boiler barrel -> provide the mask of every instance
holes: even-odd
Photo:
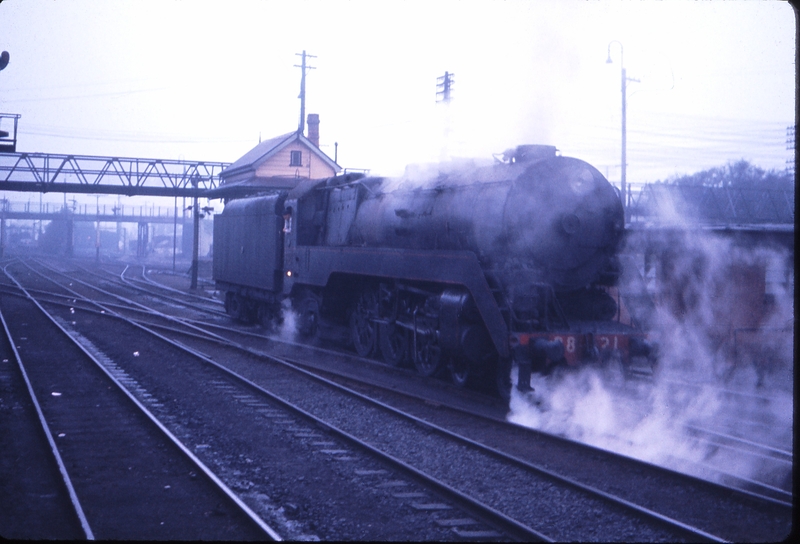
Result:
[[[531,163],[501,164],[476,170],[450,172],[421,185],[412,186],[403,180],[387,181],[361,203],[350,230],[349,243],[353,245],[434,250],[472,250],[485,265],[525,270],[531,280],[552,284],[558,290],[574,290],[596,281],[600,273],[611,266],[621,238],[624,224],[618,193],[594,167],[580,160],[563,156]]]

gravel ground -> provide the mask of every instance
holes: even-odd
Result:
[[[24,298],[3,297],[2,308],[40,404],[89,524],[96,538],[138,540],[166,539],[249,540],[261,538],[263,534],[208,480],[198,473],[197,469],[110,381],[107,376],[70,342]]]
[[[159,346],[140,332],[117,327],[112,330],[103,318],[89,315],[75,316],[75,327],[122,371],[137,394],[146,398],[149,406],[196,454],[247,500],[278,532],[291,539],[358,540],[458,540],[455,531],[434,523],[446,511],[445,517],[452,517],[452,507],[432,512],[417,508],[392,485],[384,486],[389,482],[402,480],[402,493],[421,493],[420,497],[440,502],[435,495],[322,431],[312,424],[287,413],[280,407],[256,397],[207,368],[164,346]],[[137,357],[131,356],[134,346],[140,346]]]
[[[48,443],[40,427],[39,420],[16,362],[7,341],[4,337],[0,343],[0,453],[0,479],[3,491],[0,495],[0,535],[8,540],[24,539],[45,540],[54,539],[71,540],[85,537],[73,512],[68,508],[69,498],[63,484]]]
[[[332,424],[399,458],[534,528],[558,540],[675,540],[675,533],[626,514],[619,508],[541,477],[535,476],[459,444],[399,418],[387,415],[351,397],[310,381],[300,380],[294,375],[264,362],[207,347],[203,349],[234,370],[312,413],[319,414]]]
[[[416,383],[382,389],[338,377],[337,381],[406,412],[519,458],[580,481],[732,541],[779,541],[791,532],[792,524],[791,513],[788,508],[746,496],[698,479],[621,457],[614,454],[513,425],[495,422],[457,410],[450,409],[450,398],[442,390],[426,391]],[[425,402],[394,391],[394,387],[417,394],[436,393],[442,404]],[[501,417],[499,411],[489,417]]]

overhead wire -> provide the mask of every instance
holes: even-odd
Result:
[[[125,137],[102,135],[95,136],[85,135],[68,134],[56,132],[41,131],[26,129],[24,130],[19,130],[19,134],[33,135],[64,139],[73,139],[95,141],[112,141],[138,143],[241,143],[252,142],[254,138],[199,138],[187,139],[183,137],[150,136],[144,135],[137,137]]]

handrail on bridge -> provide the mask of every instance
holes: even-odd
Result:
[[[0,153],[0,190],[28,192],[50,192],[161,196],[202,196],[205,191],[216,188],[219,184],[220,174],[230,163],[203,161],[110,157],[65,154],[16,152],[12,153]]]

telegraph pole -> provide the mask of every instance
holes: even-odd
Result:
[[[440,161],[444,162],[449,159],[448,143],[450,138],[451,121],[450,118],[450,109],[449,105],[452,99],[452,90],[454,82],[454,74],[446,71],[443,76],[437,77],[437,103],[443,103],[446,107],[443,118],[443,142],[440,151]]]
[[[307,58],[316,58],[316,56],[308,54],[304,51],[300,54],[295,54],[302,57],[301,65],[295,65],[293,66],[301,68],[301,84],[300,93],[298,96],[301,102],[300,116],[298,128],[298,132],[304,135],[305,121],[305,82],[307,70],[315,69],[315,67],[307,66],[306,61]]]
[[[0,71],[6,68],[10,60],[10,56],[7,51],[3,51],[0,54]],[[10,135],[7,131],[0,130],[0,138],[5,138]],[[16,119],[15,122],[15,127],[14,142],[16,142]],[[0,246],[0,257],[2,257],[2,246]],[[10,150],[15,153],[15,148],[16,144],[14,143],[14,148]],[[3,221],[3,227],[6,225]]]
[[[101,246],[100,229],[99,199],[99,195],[96,195],[96,238],[95,242],[96,250],[96,263],[100,263],[100,250]]]
[[[0,202],[2,205],[2,210],[0,213],[2,216],[0,219],[0,258],[4,256],[6,236],[5,229],[6,231],[6,222],[5,217],[8,204],[8,200],[4,197]]]
[[[198,278],[199,252],[199,207],[197,194],[195,192],[192,209],[193,209],[193,251],[191,271],[191,282],[190,289],[197,290]],[[193,187],[196,189],[198,187],[199,181],[196,173],[192,178],[191,182]]]
[[[621,201],[625,218],[627,215],[627,193],[628,189],[626,177],[627,164],[626,149],[627,145],[626,122],[626,107],[627,81],[638,82],[640,80],[627,77],[626,69],[624,68],[623,49],[622,43],[616,40],[612,40],[608,45],[608,55],[606,63],[613,63],[610,54],[611,45],[616,42],[620,48],[621,84],[621,180]]]
[[[451,100],[451,90],[454,83],[454,74],[445,71],[444,76],[437,77],[437,102],[449,103]]]

